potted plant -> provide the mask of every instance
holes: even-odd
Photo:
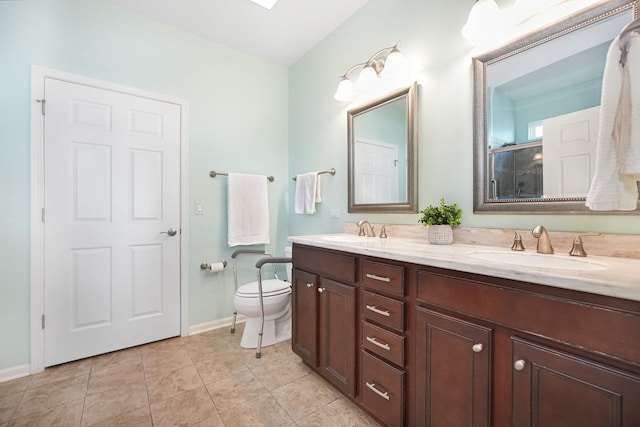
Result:
[[[424,226],[428,226],[428,238],[431,244],[451,244],[453,241],[453,232],[452,227],[460,225],[463,211],[455,204],[446,204],[444,198],[441,198],[439,206],[435,206],[431,205],[426,207],[422,212],[422,216],[419,220]]]

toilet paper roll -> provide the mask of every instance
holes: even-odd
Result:
[[[220,272],[224,270],[225,266],[223,262],[211,262],[210,261],[208,270],[211,272]]]

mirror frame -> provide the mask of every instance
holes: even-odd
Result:
[[[418,143],[417,136],[417,82],[411,85],[394,91],[389,94],[347,111],[348,143],[348,213],[418,213],[417,194],[417,147]],[[407,116],[407,202],[397,203],[356,204],[354,198],[355,193],[354,166],[354,119],[360,115],[395,101],[406,96]]]
[[[489,171],[487,161],[488,157],[487,110],[487,66],[559,37],[570,32],[577,30],[624,11],[632,10],[634,19],[638,18],[639,13],[638,0],[611,0],[578,12],[539,30],[528,34],[504,46],[473,58],[474,90],[474,144],[473,148],[474,168],[474,213],[545,214],[623,214],[639,215],[640,211],[614,211],[598,212],[589,210],[585,205],[585,198],[520,199],[488,200]],[[637,207],[640,209],[640,200]]]

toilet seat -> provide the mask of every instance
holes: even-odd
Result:
[[[282,280],[276,279],[262,280],[263,297],[269,297],[287,294],[291,293],[291,284]],[[235,295],[242,298],[259,298],[258,286],[258,282],[252,282],[239,287]]]

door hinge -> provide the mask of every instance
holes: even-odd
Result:
[[[45,316],[46,315],[42,314],[41,321],[41,326],[44,331],[45,328]]]
[[[44,99],[38,99],[37,102],[41,103],[41,114],[44,116],[46,112],[45,109],[46,100]]]
[[[43,207],[41,210],[41,220],[44,224],[45,220],[45,210]]]

